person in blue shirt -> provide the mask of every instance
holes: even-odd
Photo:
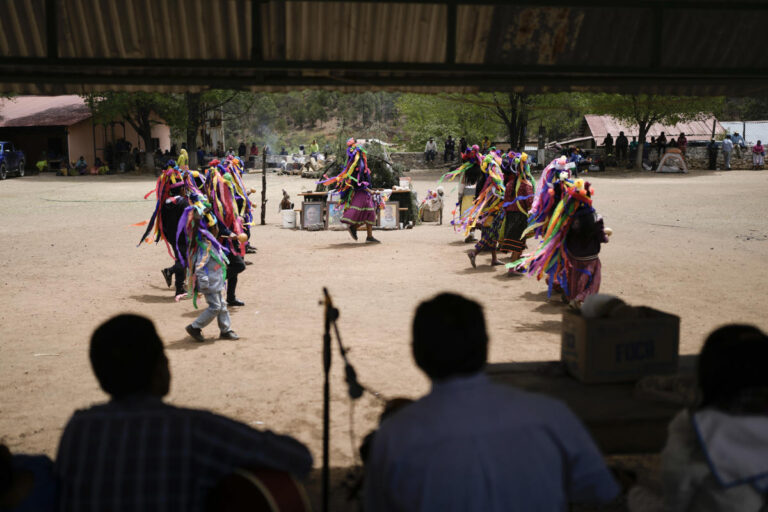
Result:
[[[418,305],[412,327],[412,350],[416,363],[430,378],[433,386],[428,394],[384,419],[373,440],[366,469],[365,510],[371,512],[400,510],[413,512],[481,510],[485,512],[520,511],[566,511],[571,503],[598,504],[609,503],[618,495],[619,488],[590,436],[575,415],[559,401],[506,386],[492,383],[483,371],[487,359],[488,339],[482,307],[478,303],[455,294],[443,293]]]

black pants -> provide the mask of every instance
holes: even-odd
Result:
[[[177,258],[173,266],[166,269],[173,272],[175,284],[176,296],[185,293],[184,286],[186,275],[185,268],[180,264]],[[170,244],[174,253],[178,257],[179,252],[178,251],[175,243],[171,242]],[[181,253],[186,254],[186,246],[184,243],[183,245]]]
[[[227,301],[230,302],[236,300],[236,288],[238,280],[238,274],[245,270],[245,264],[241,256],[234,254],[228,254],[229,263],[227,266]]]
[[[454,159],[454,151],[452,150],[446,150],[444,153],[444,162],[451,161],[455,160]]]
[[[616,148],[616,152],[617,160],[621,162],[622,161],[626,160],[627,156],[627,148],[622,146],[617,146]]]

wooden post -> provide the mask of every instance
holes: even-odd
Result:
[[[261,215],[261,225],[265,225],[266,203],[267,203],[266,194],[266,179],[267,165],[267,161],[266,146],[262,153],[263,166],[262,169],[262,182]]]
[[[714,119],[713,120],[712,131],[711,138],[713,139],[715,138],[716,126],[717,122],[716,118]]]

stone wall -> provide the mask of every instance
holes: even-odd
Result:
[[[442,169],[458,165],[461,161],[457,159],[450,163],[444,164],[440,153],[436,156],[434,164],[428,166],[424,160],[424,152],[403,152],[390,154],[392,161],[411,169],[427,169],[431,168]],[[687,147],[685,160],[689,169],[704,170],[708,169],[708,158],[706,146]],[[752,159],[751,146],[740,151],[736,149],[731,156],[731,169],[752,169]],[[561,155],[561,152],[553,149],[545,149],[545,159],[539,169]],[[650,159],[654,167],[658,160],[656,150],[651,150]],[[717,165],[718,169],[723,167],[723,159],[722,152],[718,151]],[[603,148],[589,150],[589,154],[603,154]]]
[[[685,158],[686,164],[689,169],[698,170],[707,170],[709,167],[708,155],[706,146],[687,147]],[[741,150],[734,150],[731,155],[731,169],[752,169],[752,159],[751,146]],[[546,153],[546,163],[559,156],[561,153],[547,148]],[[656,150],[650,151],[650,160],[654,169],[659,160]],[[717,169],[723,168],[723,158],[722,151],[718,150],[717,163]],[[603,148],[596,148],[598,149],[589,150],[590,154],[604,154]],[[610,156],[607,163],[609,168],[614,167],[618,167],[611,160]],[[626,163],[620,167],[626,167]],[[634,165],[634,161],[630,163]]]

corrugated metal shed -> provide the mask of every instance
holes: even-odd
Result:
[[[768,120],[763,121],[751,121],[743,122],[739,121],[727,122],[722,122],[723,127],[731,134],[738,132],[743,136],[747,144],[754,145],[759,139],[763,144],[768,143]]]
[[[714,117],[708,116],[700,120],[670,125],[655,124],[649,130],[647,138],[659,136],[663,131],[667,138],[676,137],[683,132],[689,141],[700,140],[710,140],[712,131],[713,123],[715,123],[715,133],[720,134],[724,133],[723,127]],[[621,130],[629,139],[633,136],[637,137],[639,133],[636,125],[628,125],[610,116],[604,115],[584,115],[586,126],[585,136],[590,136],[595,139],[598,144],[602,144],[604,138],[609,132],[615,140]]]
[[[389,2],[241,0],[4,0],[0,24],[0,90],[29,93],[73,92],[108,89],[182,91],[216,86],[271,91],[300,87],[321,87],[342,90],[398,89],[421,92],[495,90],[588,90],[653,92],[683,94],[753,94],[768,86],[768,68],[761,53],[766,43],[764,25],[768,3],[763,1],[696,0],[617,2],[613,0],[534,0],[470,2],[446,1]]]
[[[6,99],[0,99],[0,127],[64,126],[68,127],[92,116],[91,112],[82,97],[75,95],[65,95],[63,96],[23,96]]]

